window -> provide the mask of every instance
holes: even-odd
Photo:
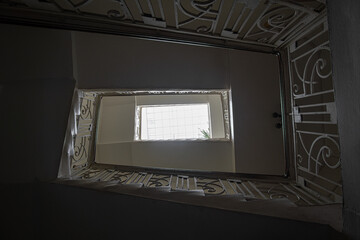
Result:
[[[172,105],[142,106],[138,106],[140,114],[140,133],[139,140],[164,140],[187,139],[201,139],[211,138],[211,127],[210,129],[211,122],[209,110],[209,103],[203,104],[184,104]]]
[[[215,91],[207,91],[184,93],[180,91],[172,93],[152,93],[142,94],[142,92],[132,92],[121,95],[106,95],[101,97],[98,115],[96,137],[96,144],[130,143],[135,142],[160,141],[186,141],[190,140],[211,141],[226,141],[230,140],[230,136],[228,116],[227,92],[219,90]]]
[[[228,90],[181,90],[179,91],[123,91],[105,92],[99,98],[96,116],[95,157],[95,163],[115,165],[153,167],[158,168],[191,169],[233,172],[234,168],[234,161],[233,146],[230,135]]]

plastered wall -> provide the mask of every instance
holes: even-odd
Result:
[[[275,128],[276,123],[272,117],[272,113],[280,111],[279,69],[277,56],[270,54],[182,44],[167,42],[162,42],[111,35],[77,32],[72,32],[74,68],[79,88],[92,89],[201,89],[231,89],[233,98],[234,126],[233,141],[225,148],[235,152],[235,163],[231,171],[246,173],[277,175],[283,175],[285,170],[284,150],[281,130]],[[182,151],[189,153],[189,157],[194,150],[186,147],[184,142]],[[219,143],[210,147],[214,149],[227,144]],[[225,154],[219,154],[214,156],[224,158]],[[214,153],[224,152],[220,149]],[[141,149],[135,151],[141,153]],[[219,171],[225,169],[219,167]]]
[[[360,33],[359,29],[360,19],[359,11],[360,9],[360,2],[348,0],[344,1],[328,0],[328,6],[330,45],[332,54],[333,70],[333,75],[337,113],[340,140],[343,187],[344,209],[343,213],[344,223],[344,231],[347,235],[349,239],[360,239],[360,192],[359,188],[360,176],[360,129],[359,125],[360,113],[360,98],[359,94],[360,86],[360,45],[359,47]]]
[[[149,96],[121,96],[103,97],[100,104],[97,128],[96,151],[95,162],[105,164],[123,165],[145,167],[149,167],[185,169],[211,171],[232,172],[236,171],[233,156],[233,149],[231,141],[185,141],[154,141],[148,142],[138,141],[134,141],[135,127],[135,105],[152,105],[162,103],[181,103],[208,102],[210,98],[216,103],[210,106],[210,110],[216,113],[211,117],[221,123],[212,120],[215,137],[221,138],[225,138],[224,129],[223,115],[220,96],[214,95],[173,95],[166,95],[156,96],[153,95]]]
[[[75,83],[72,72],[71,35],[69,31],[64,31],[13,25],[0,24],[0,106],[1,110],[0,117],[0,132],[1,139],[0,150],[1,154],[0,159],[1,168],[0,173],[0,185],[2,190],[0,204],[3,221],[0,235],[0,239],[39,239],[35,233],[36,229],[40,228],[38,218],[43,213],[37,208],[38,196],[34,189],[34,184],[39,181],[47,181],[55,179],[57,175],[72,97]]]

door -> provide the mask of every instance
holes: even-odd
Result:
[[[282,128],[279,124],[281,123],[281,117],[274,117],[272,113],[276,112],[280,114],[281,109],[279,72],[278,57],[273,54],[258,53],[235,50],[229,50],[229,70],[232,94],[234,136],[235,156],[235,166],[236,172],[241,173],[275,175],[284,175],[286,167]]]

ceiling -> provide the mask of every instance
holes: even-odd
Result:
[[[30,19],[42,14],[51,14],[51,17],[65,19],[69,22],[79,19],[94,23],[94,21],[110,24],[114,26],[126,26],[134,28],[156,30],[154,33],[163,32],[205,37],[209,39],[215,39],[274,48],[280,48],[288,43],[296,33],[310,22],[325,12],[325,0],[299,0],[295,1],[269,0],[0,0],[0,20],[4,21],[10,12],[19,11],[11,18],[24,19]]]

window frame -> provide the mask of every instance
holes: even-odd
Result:
[[[92,90],[81,89],[84,93],[88,92],[94,95],[95,100],[94,105],[94,118],[91,144],[93,149],[95,149],[97,140],[98,130],[99,126],[98,125],[100,114],[100,109],[101,101],[103,97],[130,96],[141,96],[164,95],[195,95],[199,94],[204,95],[208,95],[219,94],[221,101],[223,122],[224,126],[224,132],[225,136],[222,138],[198,139],[185,139],[163,140],[146,140],[146,142],[156,141],[157,142],[161,141],[165,142],[172,141],[186,141],[184,142],[193,141],[212,141],[216,142],[223,141],[232,141],[233,137],[233,126],[231,112],[232,107],[231,104],[231,89],[221,89],[199,90],[115,90],[102,90],[90,89]],[[138,134],[138,130],[134,127],[134,137],[133,141],[137,141],[135,135]],[[139,109],[135,108],[135,116],[137,116],[141,113],[138,112]],[[138,119],[139,118],[135,117],[134,125],[136,128]]]
[[[69,120],[72,128],[70,133],[73,137],[75,133],[77,139],[65,140],[64,148],[67,153],[62,158],[71,154],[70,150],[66,150],[66,146],[73,146],[77,140],[81,141],[80,145],[74,150],[76,156],[80,155],[81,159],[75,160],[71,159],[69,163],[69,170],[80,171],[84,166],[88,166],[94,164],[98,166],[102,165],[95,162],[96,150],[100,112],[100,107],[103,97],[120,96],[154,95],[169,94],[179,95],[184,94],[219,94],[221,97],[221,103],[223,107],[223,114],[225,130],[225,138],[197,139],[190,139],[170,140],[174,142],[185,142],[189,143],[194,142],[233,142],[233,129],[231,93],[231,89],[209,90],[164,90],[159,91],[153,90],[133,90],[113,89],[109,90],[101,89],[76,89],[74,95],[73,100],[74,112],[75,116],[81,114],[81,117],[75,117]],[[84,113],[86,116],[87,122],[80,125],[79,121]],[[156,140],[156,142],[165,142],[161,140]]]
[[[168,104],[164,103],[155,105],[136,105],[135,118],[136,118],[135,132],[135,136],[134,141],[165,141],[186,140],[204,140],[208,138],[177,138],[171,139],[173,138],[165,139],[153,139],[147,138],[149,139],[144,139],[142,135],[143,125],[142,126],[143,120],[143,109],[145,108],[158,107],[169,107],[197,105],[206,105],[207,107],[208,114],[209,128],[209,132],[211,136],[209,139],[212,139],[212,120],[211,122],[212,116],[211,118],[210,103],[209,102],[205,103],[196,103],[176,104]]]
[[[140,125],[140,120],[141,112],[140,108],[137,108],[137,102],[135,105],[135,128],[134,141],[143,142],[148,142],[155,141],[157,142],[162,141],[166,142],[171,141],[231,141],[232,137],[232,125],[230,113],[231,105],[230,97],[231,95],[231,89],[215,89],[213,90],[158,90],[130,91],[126,91],[126,94],[120,94],[124,92],[117,91],[116,94],[105,94],[102,96],[131,96],[162,95],[213,95],[217,94],[220,96],[222,111],[222,115],[224,127],[224,137],[218,137],[207,139],[178,139],[156,140],[140,140],[140,129],[136,127]]]

